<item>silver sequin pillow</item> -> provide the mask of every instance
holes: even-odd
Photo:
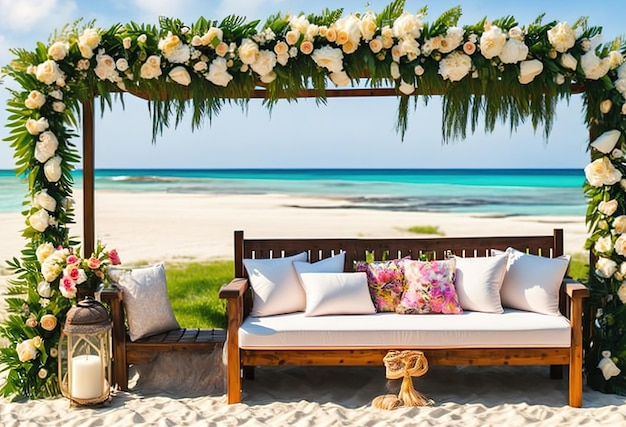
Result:
[[[174,315],[167,292],[165,269],[163,262],[151,266],[122,271],[117,276],[115,286],[123,290],[124,294],[123,298],[127,320],[130,338],[133,341],[153,335],[175,329],[180,327]]]

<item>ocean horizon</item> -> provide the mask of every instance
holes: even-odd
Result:
[[[475,213],[505,216],[520,215],[585,215],[587,204],[582,188],[585,178],[583,169],[360,169],[356,168],[328,169],[96,169],[95,174],[95,190],[135,192],[157,192],[199,194],[283,194],[296,196],[333,198],[345,201],[340,207],[362,209],[376,209],[402,211]],[[0,212],[20,212],[27,189],[26,181],[15,176],[14,170],[0,170]],[[73,174],[75,188],[82,188],[82,170],[76,170]]]

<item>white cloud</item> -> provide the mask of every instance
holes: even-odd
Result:
[[[27,32],[44,23],[49,28],[51,23],[65,23],[76,8],[75,0],[0,0],[0,9],[2,12],[0,15],[0,25],[7,30],[13,30],[17,32]]]

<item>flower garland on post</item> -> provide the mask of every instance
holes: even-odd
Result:
[[[399,99],[397,130],[404,136],[408,122],[409,97],[444,95],[442,139],[465,137],[468,126],[492,131],[498,121],[510,121],[512,130],[529,118],[536,130],[542,124],[548,136],[558,100],[569,96],[575,88],[584,88],[587,107],[587,124],[598,134],[614,139],[616,149],[597,148],[611,145],[595,143],[584,189],[590,200],[587,220],[590,230],[589,247],[599,259],[590,279],[593,295],[591,304],[597,315],[587,357],[587,370],[596,370],[598,362],[611,363],[623,372],[605,379],[608,389],[622,391],[626,375],[625,306],[626,250],[622,215],[626,215],[623,147],[626,130],[626,65],[622,65],[626,44],[618,40],[609,45],[597,45],[600,27],[588,27],[584,18],[570,26],[563,22],[542,23],[542,18],[521,28],[512,16],[459,27],[460,6],[447,11],[431,23],[423,21],[427,8],[412,14],[404,10],[404,0],[395,0],[380,12],[352,13],[344,16],[341,9],[314,15],[274,15],[260,25],[232,15],[219,22],[201,18],[190,27],[175,19],[162,19],[159,27],[130,23],[101,30],[91,22],[79,28],[79,22],[54,35],[48,45],[39,42],[35,51],[13,50],[17,58],[2,71],[20,85],[8,102],[8,143],[15,149],[16,175],[28,178],[25,238],[30,240],[21,257],[8,261],[16,276],[8,303],[11,315],[0,332],[13,345],[0,351],[0,361],[9,371],[6,383],[0,388],[0,395],[38,397],[56,395],[54,359],[59,327],[74,295],[73,290],[95,264],[84,263],[67,227],[74,222],[71,173],[80,159],[73,141],[82,103],[99,95],[102,106],[111,105],[111,94],[132,93],[150,100],[154,136],[174,118],[177,125],[187,108],[192,107],[193,128],[216,115],[227,102],[245,106],[258,86],[266,88],[268,109],[281,98],[295,100],[302,91],[313,88],[324,103],[327,80],[340,87],[353,85],[365,77],[371,88],[396,87]],[[117,255],[99,244],[95,256],[101,263],[94,274],[117,262]]]

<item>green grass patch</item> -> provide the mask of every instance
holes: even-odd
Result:
[[[233,261],[211,261],[207,262],[195,262],[166,265],[166,272],[169,296],[176,317],[181,327],[190,328],[225,328],[227,323],[226,316],[226,302],[218,298],[218,291],[222,285],[232,280],[234,273]]]
[[[410,232],[411,233],[418,234],[437,235],[444,236],[445,234],[444,232],[440,230],[438,226],[423,225],[419,225],[417,226],[413,226],[406,229],[406,231]]]
[[[572,255],[571,256],[568,272],[569,276],[583,283],[588,283],[589,271],[589,255],[586,253],[577,253]]]

